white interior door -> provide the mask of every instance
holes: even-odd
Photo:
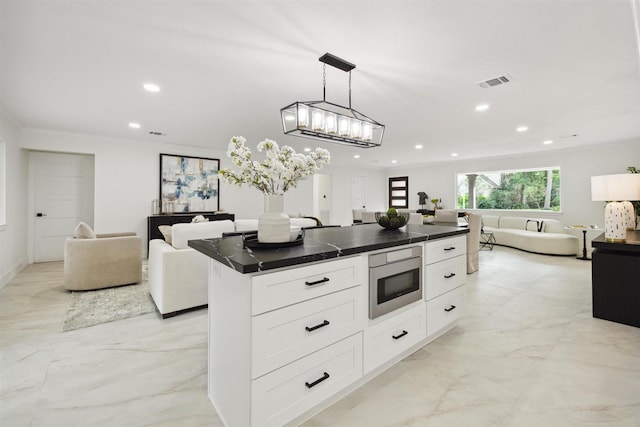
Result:
[[[331,185],[332,187],[331,175],[325,174],[313,174],[314,194],[314,201],[313,206],[314,216],[320,220],[325,225],[331,224],[331,210],[332,198]]]
[[[78,222],[83,221],[93,227],[93,219],[94,157],[89,155],[52,153],[44,152],[29,152],[29,170],[31,182],[32,197],[33,233],[33,262],[40,262],[62,260],[64,256],[64,240],[73,234],[74,229]]]
[[[366,177],[359,175],[352,175],[352,209],[366,209]]]

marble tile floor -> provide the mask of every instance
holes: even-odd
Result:
[[[564,257],[542,256],[496,246],[493,251],[481,251],[480,271],[468,276],[465,292],[465,314],[454,329],[304,423],[304,427],[343,426],[640,426],[640,329],[591,317],[590,262]],[[29,265],[0,291],[0,426],[222,426],[206,394],[206,364],[207,310],[201,310],[162,320],[154,313],[60,334],[70,295],[62,289],[62,262]]]

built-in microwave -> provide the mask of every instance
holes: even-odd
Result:
[[[369,255],[369,317],[373,319],[416,301],[422,299],[422,247],[417,245],[412,247]]]

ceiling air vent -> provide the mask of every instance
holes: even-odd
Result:
[[[148,132],[150,135],[157,136],[165,136],[168,134],[161,132],[152,130]]]
[[[495,77],[478,82],[477,83],[480,87],[484,88],[488,88],[508,83],[512,81],[513,81],[513,79],[509,74],[505,74],[505,75]]]

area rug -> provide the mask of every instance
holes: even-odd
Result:
[[[72,291],[71,301],[60,332],[64,332],[146,314],[157,310],[149,292],[149,286],[146,271],[143,271],[143,281],[137,284],[99,290],[87,291]]]

